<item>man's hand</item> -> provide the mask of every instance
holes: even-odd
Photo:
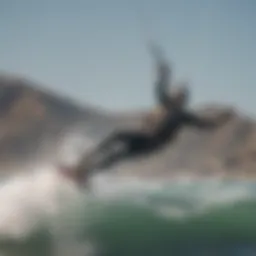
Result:
[[[218,118],[218,123],[222,124],[227,122],[231,120],[235,115],[235,113],[233,109],[228,109],[224,110],[218,115],[217,120]]]
[[[230,120],[235,116],[235,112],[231,109],[226,109],[228,110],[223,110],[219,113],[215,113],[214,115],[201,116],[201,117],[189,112],[184,112],[184,117],[186,124],[192,126],[196,127],[200,129],[214,129],[224,124]]]

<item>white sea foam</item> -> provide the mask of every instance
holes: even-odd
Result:
[[[57,173],[53,168],[48,167],[46,168],[42,168],[35,173],[23,174],[10,179],[3,182],[0,188],[0,236],[2,237],[17,238],[25,236],[36,228],[36,224],[40,223],[45,218],[58,214],[61,208],[62,198],[69,200],[73,200],[78,192],[73,184]]]
[[[51,237],[50,248],[54,243],[54,248],[51,252],[47,252],[41,256],[75,255],[71,253],[76,251],[78,256],[91,255],[91,252],[86,252],[89,247],[87,238],[78,242],[76,235],[77,230],[87,227],[79,216],[83,216],[83,211],[88,205],[89,200],[93,194],[93,200],[105,201],[110,203],[114,200],[127,200],[137,206],[142,207],[154,212],[161,218],[183,218],[190,214],[195,214],[215,207],[226,206],[239,201],[248,199],[255,196],[255,191],[245,183],[227,184],[219,179],[204,181],[198,181],[188,176],[176,177],[172,181],[160,180],[145,180],[134,177],[119,177],[108,174],[99,174],[92,179],[90,196],[83,192],[73,183],[65,178],[53,165],[36,167],[6,180],[1,183],[0,190],[0,254],[11,256],[22,255],[28,256],[27,252],[22,253],[19,245],[17,250],[6,253],[6,248],[1,248],[1,241],[8,239],[14,242],[10,247],[15,249],[15,242],[25,241],[32,234],[41,229],[47,229]],[[66,160],[66,164],[71,164],[78,159],[79,154],[88,149],[88,145],[94,144],[82,137],[70,134],[59,154],[59,159]],[[42,247],[46,248],[47,244]]]

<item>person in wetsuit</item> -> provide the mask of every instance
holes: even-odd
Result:
[[[226,121],[232,113],[228,111],[217,116],[208,118],[202,118],[191,112],[186,109],[189,96],[189,92],[187,87],[179,87],[169,95],[168,92],[168,87],[170,84],[170,73],[171,71],[167,62],[162,58],[160,58],[160,54],[155,50],[153,53],[157,61],[157,71],[158,77],[156,83],[156,96],[157,100],[160,105],[161,118],[153,125],[147,124],[142,129],[118,131],[114,132],[101,142],[92,153],[88,155],[81,161],[76,170],[78,178],[92,172],[96,169],[103,169],[108,168],[117,163],[125,159],[132,158],[145,155],[153,152],[170,142],[175,138],[183,126],[192,126],[203,129],[210,129],[218,127]]]

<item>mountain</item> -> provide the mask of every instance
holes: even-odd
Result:
[[[135,127],[141,124],[142,120],[149,111],[144,111],[133,113],[111,113],[89,106],[79,106],[70,99],[56,95],[52,92],[44,90],[41,84],[23,77],[16,77],[12,75],[2,74],[0,78],[0,165],[4,168],[20,165],[39,158],[44,159],[56,157],[56,152],[64,135],[71,130],[79,129],[84,135],[96,142],[100,140],[116,128]],[[121,164],[115,168],[118,174],[131,173],[144,176],[168,176],[186,172],[203,175],[220,174],[246,176],[256,174],[256,121],[234,110],[234,114],[228,123],[214,131],[199,131],[195,129],[184,129],[172,145],[167,145],[164,149],[149,157]],[[218,107],[219,103],[214,105],[202,107],[196,111],[201,114],[220,111],[227,106]]]
[[[98,129],[94,127],[111,126],[111,121],[106,114],[88,106],[84,107],[80,107],[71,100],[56,95],[43,89],[41,84],[25,78],[7,74],[0,74],[0,165],[7,167],[26,162],[34,159],[36,155],[42,156],[42,152],[49,157],[57,146],[63,135],[70,129],[76,126],[83,127],[90,137],[92,132],[95,137]]]
[[[168,145],[162,150],[148,158],[139,160],[140,163],[135,165],[131,168],[127,168],[127,172],[144,176],[171,176],[181,174],[190,174],[202,176],[211,176],[216,174],[231,177],[243,176],[246,177],[256,175],[256,122],[251,118],[240,113],[234,109],[232,118],[224,125],[214,130],[209,131],[204,131],[191,128],[185,128],[171,145]],[[225,110],[228,106],[219,107],[217,104],[215,105],[201,107],[195,111],[200,115],[208,114],[210,110],[213,112]],[[123,166],[120,170],[124,170]]]

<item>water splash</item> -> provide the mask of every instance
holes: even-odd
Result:
[[[38,255],[39,246],[42,256],[74,255],[73,251],[79,256],[95,254],[95,243],[93,248],[89,236],[97,230],[102,230],[109,229],[109,240],[115,232],[116,227],[126,230],[126,223],[136,228],[133,232],[142,233],[147,237],[149,233],[148,226],[155,225],[154,228],[159,232],[158,236],[163,236],[162,231],[166,235],[166,227],[170,226],[169,236],[175,240],[171,234],[174,223],[177,230],[179,222],[183,222],[189,228],[182,227],[184,238],[188,239],[191,230],[198,233],[196,224],[190,224],[190,219],[202,220],[220,208],[222,218],[227,218],[233,214],[232,207],[241,202],[255,201],[256,192],[255,184],[247,182],[226,182],[219,179],[201,181],[184,178],[167,181],[166,180],[150,181],[139,179],[135,177],[117,177],[109,175],[97,175],[92,180],[92,190],[90,195],[80,191],[71,181],[66,179],[51,165],[37,167],[27,172],[3,181],[0,188],[0,252],[10,256],[23,255]],[[107,236],[102,240],[96,248],[101,249],[108,240]],[[134,225],[139,221],[146,224],[139,230]],[[119,233],[127,240],[131,233]],[[34,236],[39,237],[36,248],[32,250],[35,246]],[[217,225],[218,229],[222,231],[223,225]],[[240,230],[238,225],[239,233],[244,233],[245,229]],[[249,212],[254,213],[256,208],[252,208]],[[208,222],[209,230],[213,227]],[[239,216],[245,216],[242,211]],[[137,243],[143,243],[140,238]]]

